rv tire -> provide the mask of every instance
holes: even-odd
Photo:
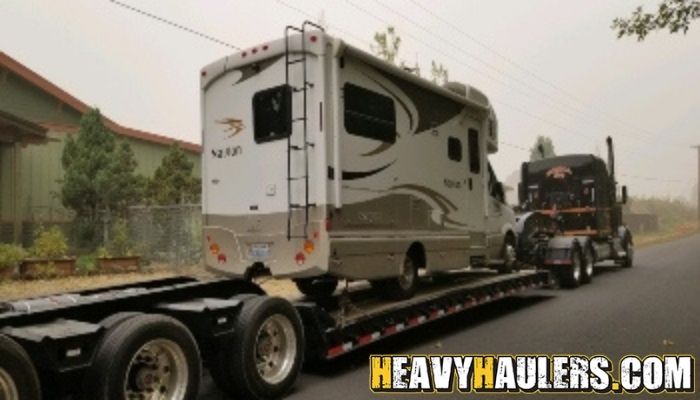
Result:
[[[299,291],[305,295],[312,298],[326,298],[331,296],[336,290],[338,283],[338,279],[333,277],[320,277],[318,278],[312,278],[298,279],[294,281]]]

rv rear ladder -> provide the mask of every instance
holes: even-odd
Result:
[[[303,99],[303,117],[292,117],[289,135],[287,137],[287,193],[288,201],[287,234],[288,241],[294,238],[308,238],[309,210],[317,205],[309,201],[309,149],[314,149],[315,145],[308,140],[308,133],[307,92],[315,86],[307,80],[306,28],[310,26],[323,31],[322,27],[310,21],[305,21],[300,28],[288,25],[285,29],[285,85],[291,89],[292,93],[302,93]],[[299,176],[292,176],[292,151],[303,153],[304,167],[304,174]],[[290,32],[301,34],[301,55],[294,59],[290,59]],[[290,67],[296,64],[302,64],[303,83],[301,87],[290,85]],[[294,215],[294,210],[303,210],[304,218],[303,233],[292,233],[292,219]],[[304,196],[303,203],[293,202],[292,197],[292,183],[304,181]],[[303,140],[301,145],[292,144],[295,123],[302,123]]]

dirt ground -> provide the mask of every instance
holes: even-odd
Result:
[[[197,266],[180,267],[176,268],[163,264],[157,264],[144,268],[143,272],[133,273],[62,278],[49,280],[23,281],[0,281],[0,300],[7,300],[31,297],[36,297],[62,293],[67,293],[116,285],[133,283],[184,275],[205,279],[213,276]],[[671,229],[652,233],[635,235],[635,245],[639,248],[674,240],[700,232],[697,222],[690,222]],[[288,298],[293,298],[301,295],[292,281],[268,279],[259,283],[268,294]]]

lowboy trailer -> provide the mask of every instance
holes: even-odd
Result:
[[[202,366],[207,366],[216,383],[228,395],[261,399],[281,397],[292,387],[298,376],[304,359],[333,359],[369,344],[462,311],[548,284],[548,272],[531,270],[505,274],[473,270],[452,275],[448,283],[423,285],[412,299],[397,302],[383,300],[371,290],[355,290],[329,298],[322,304],[303,298],[293,301],[267,295],[253,282],[232,278],[222,278],[205,281],[182,277],[34,299],[24,299],[0,304],[0,398],[10,400],[34,400],[72,395],[76,398],[97,400],[130,399],[196,399]]]

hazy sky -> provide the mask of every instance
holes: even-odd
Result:
[[[628,184],[631,194],[689,196],[697,178],[696,153],[688,146],[700,143],[700,21],[685,35],[653,34],[642,44],[633,39],[617,40],[609,25],[615,16],[627,16],[639,3],[655,9],[657,1],[633,0],[453,0],[449,1],[393,0],[266,0],[246,1],[224,0],[123,0],[124,2],[245,48],[282,35],[285,24],[298,24],[309,15],[326,20],[330,32],[367,51],[374,32],[392,23],[403,38],[400,58],[412,64],[417,60],[427,74],[432,59],[445,64],[452,80],[464,81],[483,90],[495,104],[500,124],[500,139],[506,143],[492,160],[497,173],[504,179],[530,154],[519,148],[530,148],[539,133],[553,137],[557,153],[586,152],[605,154],[604,136],[613,135],[617,144],[619,180]],[[106,0],[0,0],[0,49],[88,104],[99,106],[104,113],[124,125],[199,143],[199,68],[234,51],[124,9]]]

